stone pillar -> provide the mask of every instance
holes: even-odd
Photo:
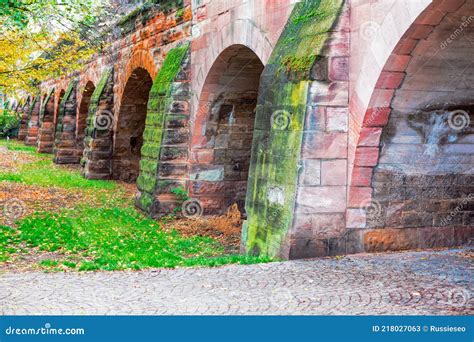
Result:
[[[76,144],[76,111],[77,107],[76,96],[76,89],[77,81],[73,80],[69,85],[59,105],[59,111],[57,129],[55,141],[54,156],[53,161],[58,164],[76,164],[80,162],[81,156],[77,151]]]
[[[140,174],[137,180],[138,191],[136,205],[152,216],[170,212],[179,205],[170,190],[181,186],[185,188],[188,175],[188,132],[190,94],[189,90],[190,74],[190,60],[189,47],[187,43],[169,51],[157,76],[150,91],[145,130],[143,135],[144,143],[142,150],[142,158],[140,162]]]
[[[55,129],[54,120],[54,88],[49,91],[49,92],[41,106],[40,115],[40,128],[38,133],[37,148],[38,153],[52,153],[54,145],[54,133]]]
[[[27,97],[25,103],[21,109],[21,118],[19,131],[18,136],[18,140],[23,141],[24,141],[27,135],[29,114],[31,109],[30,104],[30,97]]]
[[[114,99],[113,88],[113,68],[105,70],[92,96],[89,108],[87,122],[86,137],[84,142],[85,146],[83,158],[80,163],[84,166],[83,175],[89,179],[110,179],[112,168],[113,136],[113,123],[114,119],[113,110],[113,103]]]
[[[41,106],[41,95],[37,94],[33,100],[30,108],[29,119],[27,126],[27,134],[25,140],[25,144],[33,146],[36,145],[38,135],[39,125],[39,114]]]
[[[242,229],[242,248],[244,252],[289,258],[309,257],[329,254],[329,244],[332,238],[338,239],[344,235],[345,224],[344,219],[346,196],[345,174],[347,153],[347,119],[348,113],[347,66],[345,32],[349,33],[347,25],[348,12],[342,1],[324,0],[307,0],[296,5],[262,75],[259,92],[246,203],[247,218]]]

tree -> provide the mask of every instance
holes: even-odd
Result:
[[[108,1],[88,0],[0,0],[0,87],[3,92],[11,96],[20,92],[34,92],[34,88],[41,82],[47,79],[69,74],[76,70],[96,52],[104,46],[104,36],[107,32],[107,28],[97,24],[103,19],[103,15],[111,9]]]

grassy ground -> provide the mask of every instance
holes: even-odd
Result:
[[[54,165],[51,161],[51,155],[36,154],[34,149],[13,141],[7,142],[3,140],[0,144],[2,151],[0,169],[0,199],[3,203],[3,224],[0,224],[0,268],[17,264],[26,263],[30,267],[56,271],[65,270],[110,270],[141,269],[151,267],[214,266],[232,263],[252,263],[270,261],[266,259],[247,256],[225,254],[223,245],[213,238],[204,236],[185,236],[172,229],[164,229],[164,221],[151,220],[135,209],[133,203],[134,188],[118,182],[108,181],[87,180],[81,177],[79,169]],[[14,221],[8,220],[8,205],[13,201],[20,208],[21,216]]]

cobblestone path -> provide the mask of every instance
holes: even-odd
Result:
[[[238,265],[215,268],[185,269],[162,269],[131,272],[53,273],[28,272],[24,273],[4,273],[0,275],[0,313],[5,315],[36,314],[260,314],[433,314],[474,314],[473,283],[474,275],[473,256],[474,248],[437,251],[409,252],[355,255],[339,258],[293,261],[247,266]]]

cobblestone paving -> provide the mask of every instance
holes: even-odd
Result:
[[[284,262],[245,266],[238,265],[215,268],[185,269],[168,270],[164,269],[133,272],[58,273],[5,273],[0,276],[0,314],[7,314],[222,314],[433,314],[474,314],[473,284],[474,274],[472,248],[459,250],[431,251],[347,256],[341,259],[332,258]]]

